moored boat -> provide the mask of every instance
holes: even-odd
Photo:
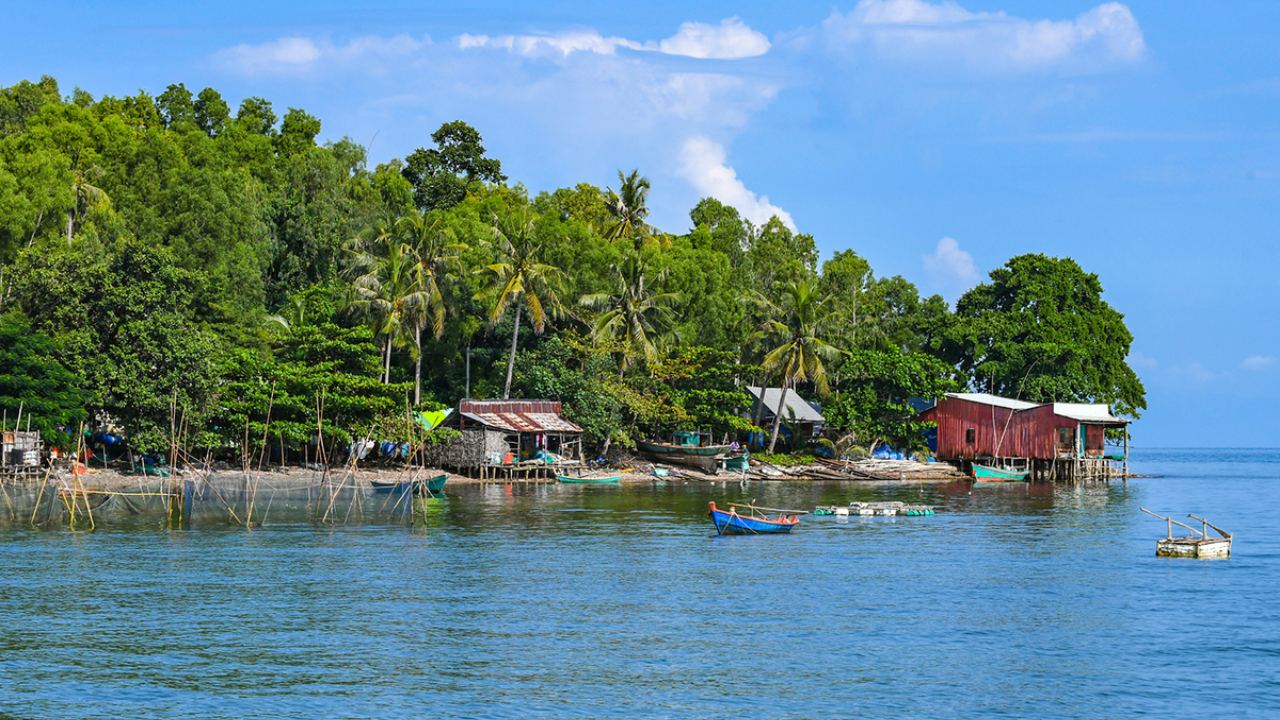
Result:
[[[446,473],[426,479],[390,480],[376,479],[370,480],[374,493],[403,495],[411,492],[416,495],[432,497],[443,495],[443,490],[448,478]]]
[[[651,459],[660,462],[688,466],[710,474],[716,473],[725,459],[735,454],[731,445],[701,444],[703,437],[700,433],[689,431],[674,432],[674,442],[644,441],[638,442],[638,449]]]
[[[620,481],[620,475],[615,474],[613,475],[571,476],[567,475],[557,475],[557,482],[565,484],[618,484]]]
[[[983,482],[1022,482],[1027,480],[1030,473],[1025,470],[1017,470],[980,465],[975,463],[970,467],[974,479]]]
[[[750,506],[743,507],[744,514],[738,511],[740,506],[731,503],[728,510],[721,510],[713,500],[709,505],[709,514],[718,534],[771,534],[788,533],[799,523],[802,512]],[[764,509],[779,513],[772,518],[764,514]]]

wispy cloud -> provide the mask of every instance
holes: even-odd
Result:
[[[496,48],[531,57],[544,56],[566,57],[579,52],[613,56],[620,49],[642,52],[652,52],[699,59],[741,59],[764,55],[771,47],[770,40],[735,17],[722,20],[718,25],[695,22],[683,22],[673,36],[657,41],[641,41],[615,36],[605,36],[592,29],[567,30],[555,33],[504,35],[462,34],[455,40],[461,49]]]
[[[950,236],[940,238],[933,252],[922,256],[922,262],[926,273],[938,286],[953,291],[963,290],[973,286],[979,280],[979,274],[971,254],[961,248],[958,242]]]
[[[432,45],[429,38],[416,38],[406,34],[390,36],[361,36],[344,43],[335,44],[327,40],[296,36],[284,37],[256,44],[240,44],[215,52],[212,58],[215,64],[229,71],[248,76],[265,75],[299,75],[309,73],[319,68],[377,69],[386,62],[411,56]]]
[[[1276,360],[1275,356],[1269,355],[1250,355],[1242,360],[1240,364],[1241,368],[1249,370],[1260,370],[1268,368],[1276,364]]]
[[[1018,18],[1002,12],[971,11],[950,0],[935,3],[924,0],[862,0],[848,13],[834,11],[822,24],[822,34],[828,47],[841,51],[868,51],[884,59],[943,63],[950,67],[960,66],[983,71],[1028,71],[1073,64],[1090,67],[1139,61],[1146,55],[1146,44],[1140,27],[1127,5],[1111,2],[1099,5],[1070,20]]]
[[[746,218],[759,226],[775,216],[793,232],[796,227],[791,215],[786,211],[770,202],[766,196],[758,195],[746,187],[733,168],[726,163],[726,154],[723,146],[705,137],[697,136],[685,140],[680,155],[679,174],[703,195],[712,197],[737,209]]]

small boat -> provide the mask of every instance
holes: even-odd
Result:
[[[739,513],[737,505],[731,504],[728,511],[719,509],[713,500],[709,505],[709,513],[718,534],[768,534],[789,533],[799,522],[802,511],[780,510],[750,506],[744,508],[745,514]],[[763,510],[770,510],[779,514],[772,518],[764,514]]]
[[[615,474],[613,475],[576,476],[562,475],[557,475],[557,482],[567,484],[618,484],[620,481],[620,475]]]
[[[984,482],[1022,482],[1027,480],[1030,475],[1029,471],[994,467],[981,465],[974,463],[971,469],[972,474],[975,479]]]
[[[677,443],[651,441],[640,441],[637,445],[641,453],[656,461],[692,467],[706,473],[713,474],[719,470],[722,460],[726,458],[733,449],[728,445],[698,445],[687,440]]]
[[[412,492],[418,496],[436,497],[443,494],[443,490],[448,478],[448,474],[443,474],[427,479],[391,480],[376,479],[370,480],[374,493],[402,495]]]

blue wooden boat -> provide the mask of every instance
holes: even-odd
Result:
[[[727,511],[718,508],[713,500],[709,505],[709,513],[718,534],[770,534],[789,533],[799,522],[801,513],[792,511],[779,511],[777,516],[770,518],[761,511],[769,508],[759,508],[752,506],[743,508],[743,512],[739,512],[739,506],[731,505]]]
[[[981,465],[974,463],[971,468],[974,479],[983,482],[1025,482],[1029,476],[1029,471],[1022,471]]]
[[[374,492],[380,494],[390,494],[401,496],[410,493],[420,496],[435,497],[442,495],[444,487],[448,478],[448,474],[442,474],[428,479],[388,480],[375,479],[370,481]]]

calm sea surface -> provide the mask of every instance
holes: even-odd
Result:
[[[170,532],[149,526],[84,532],[14,529],[0,531],[0,718],[458,717],[727,717],[749,712],[777,718],[868,717],[1280,717],[1280,450],[1150,450],[1135,453],[1134,469],[1161,476],[1107,486],[970,489],[967,484],[897,488],[835,483],[720,485],[660,483],[621,487],[460,487],[416,529],[388,524],[327,528],[281,518],[258,530],[203,528]],[[747,497],[787,508],[883,498],[941,505],[934,517],[856,518],[809,517],[791,537],[714,537],[705,515],[707,499]],[[1165,525],[1139,512],[1139,505],[1174,514],[1201,513],[1238,535],[1232,560],[1157,559],[1153,548]]]

